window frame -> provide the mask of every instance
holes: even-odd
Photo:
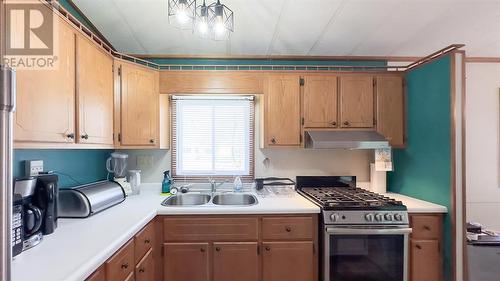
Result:
[[[171,146],[171,174],[174,180],[182,180],[194,182],[202,181],[206,181],[208,177],[217,180],[233,180],[235,176],[239,176],[242,180],[242,181],[249,182],[253,181],[255,176],[255,97],[251,95],[227,95],[223,94],[213,95],[202,94],[188,95],[180,95],[170,95],[171,130],[172,141]],[[181,175],[177,174],[177,157],[178,153],[177,148],[177,134],[178,130],[177,125],[177,100],[182,99],[208,100],[227,99],[243,99],[246,98],[250,100],[249,113],[249,124],[248,155],[248,175]]]

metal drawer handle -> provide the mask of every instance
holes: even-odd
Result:
[[[277,142],[275,138],[273,138],[275,137],[271,138],[271,142],[272,144],[276,144],[276,142]]]
[[[145,244],[149,244],[150,242],[150,240],[149,239],[145,239],[144,242]]]
[[[266,251],[270,251],[272,249],[268,246],[266,246],[265,249]]]
[[[428,231],[429,231],[432,229],[428,226],[424,226],[424,229]]]
[[[140,273],[144,273],[145,271],[145,269],[144,268],[140,268],[139,271]]]
[[[150,143],[154,143],[155,142],[154,139],[150,139],[149,141]]]
[[[218,253],[221,249],[220,247],[219,247],[217,247],[215,248]]]
[[[201,252],[205,252],[205,248],[201,248],[200,250]]]
[[[330,123],[332,126],[336,126],[337,124],[338,123],[334,121]]]
[[[74,139],[75,135],[74,133],[69,133],[71,134],[67,134],[66,137],[70,139]]]
[[[85,134],[80,137],[83,139],[88,140],[89,137],[88,134]]]
[[[347,126],[349,125],[349,122],[348,121],[344,121],[343,124]]]
[[[122,270],[123,269],[127,269],[129,265],[127,264],[129,263],[125,263],[121,265]]]
[[[292,230],[290,226],[286,226],[285,229],[287,232],[291,232]]]
[[[418,249],[422,249],[422,247],[421,246],[417,244],[416,247]]]

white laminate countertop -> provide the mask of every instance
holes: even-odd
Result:
[[[210,204],[198,207],[164,207],[159,204],[167,197],[160,194],[160,184],[143,184],[141,188],[141,194],[128,197],[124,202],[88,218],[80,219],[59,219],[57,228],[54,233],[45,236],[40,244],[26,251],[15,257],[12,263],[12,281],[79,281],[84,280],[111,256],[143,227],[157,215],[210,214],[266,214],[319,213],[321,209],[297,193],[290,197],[273,197],[275,198],[257,196],[259,203],[252,206],[216,206]]]
[[[386,193],[385,196],[392,198],[396,200],[402,201],[407,208],[409,213],[447,213],[447,207],[433,203],[417,199],[411,197],[396,193]]]
[[[59,219],[57,228],[53,234],[45,236],[39,245],[18,255],[12,262],[12,281],[80,281],[84,280],[157,215],[221,214],[281,214],[320,213],[319,207],[298,194],[288,197],[264,197],[257,195],[259,204],[251,206],[216,206],[209,204],[197,207],[164,207],[159,204],[167,197],[160,194],[160,184],[142,184],[141,189],[141,194],[129,197],[122,203],[88,218],[82,219]],[[398,194],[390,193],[385,195],[401,201],[407,206],[410,213],[443,213],[447,211],[445,207]]]

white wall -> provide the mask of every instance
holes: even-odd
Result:
[[[255,176],[260,177],[273,176],[294,178],[298,175],[352,175],[357,176],[357,182],[370,182],[370,169],[369,164],[373,162],[374,154],[373,150],[312,150],[284,148],[264,149],[259,149],[260,131],[260,121],[259,114],[261,106],[257,98],[255,116]],[[164,170],[170,170],[171,162],[171,155],[170,150],[123,150],[122,152],[129,153],[129,169],[141,169],[142,173],[141,178],[143,182],[161,182]],[[153,155],[153,168],[145,168],[137,165],[137,155]]]
[[[466,204],[467,220],[478,222],[489,228],[500,231],[500,149],[500,124],[499,120],[500,88],[500,63],[466,63],[466,176]]]

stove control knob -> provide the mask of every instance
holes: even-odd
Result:
[[[374,219],[374,215],[370,213],[369,213],[365,215],[365,220],[369,222],[372,222]]]
[[[375,220],[378,221],[383,221],[383,217],[384,218],[382,214],[376,214],[375,216]]]
[[[403,219],[403,215],[401,214],[395,214],[394,217],[396,221],[402,221]]]
[[[330,215],[331,221],[334,222],[338,221],[340,217],[339,214],[335,213],[334,213]]]
[[[387,215],[386,213],[384,217],[386,221],[393,221],[393,219],[394,219],[392,214],[388,213]]]

